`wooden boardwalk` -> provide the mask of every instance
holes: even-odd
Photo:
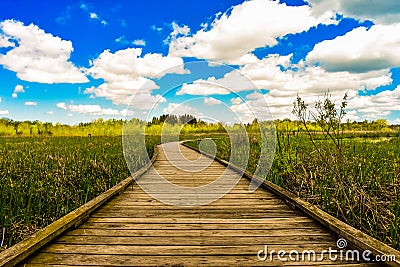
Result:
[[[199,265],[224,266],[243,266],[247,265],[276,266],[336,265],[357,266],[376,266],[372,263],[362,263],[354,261],[344,262],[330,260],[327,254],[322,255],[323,261],[280,261],[276,251],[264,261],[258,260],[257,253],[267,245],[270,251],[314,250],[320,258],[322,250],[337,249],[336,241],[340,237],[326,228],[304,213],[294,210],[276,195],[264,189],[259,189],[253,193],[248,192],[249,183],[248,179],[238,177],[237,173],[214,161],[206,168],[197,172],[182,170],[172,165],[171,161],[181,163],[192,171],[194,166],[208,165],[209,159],[190,149],[175,143],[158,146],[158,155],[153,165],[140,179],[152,185],[159,183],[155,179],[157,172],[172,183],[183,186],[192,187],[196,195],[186,207],[182,207],[164,204],[146,193],[136,184],[128,187],[122,192],[95,210],[85,222],[78,227],[70,229],[21,263],[21,266],[41,266],[45,265],[66,266],[127,266],[148,265],[195,266]],[[236,185],[227,195],[207,205],[189,207],[206,198],[213,198],[213,193],[206,194],[198,193],[194,188],[215,181],[223,172],[229,177],[239,179]],[[160,185],[158,193],[175,200],[185,206],[184,198]],[[179,149],[186,158],[186,162],[180,157]]]

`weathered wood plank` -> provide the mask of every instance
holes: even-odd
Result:
[[[79,228],[68,232],[68,235],[76,235],[81,236],[85,235],[94,236],[126,236],[124,237],[131,236],[131,237],[138,236],[184,236],[188,237],[195,236],[207,236],[211,238],[218,236],[232,236],[230,237],[243,236],[262,237],[266,236],[285,237],[309,235],[319,236],[327,232],[323,229],[319,228],[305,229],[272,229],[267,232],[262,229],[252,229],[246,230],[242,229],[228,230],[230,229],[218,230],[196,229],[177,229],[172,231],[170,230],[146,229],[135,230],[111,229],[85,229]]]
[[[233,238],[229,236],[214,236],[211,238],[208,236],[192,236],[189,238],[186,236],[167,236],[124,237],[90,236],[64,235],[54,241],[54,243],[65,244],[76,244],[80,245],[93,244],[106,244],[110,245],[114,244],[119,245],[169,245],[173,244],[178,245],[244,245],[242,244],[251,245],[259,245],[263,246],[266,244],[293,244],[291,245],[300,244],[306,244],[311,243],[316,244],[327,243],[331,242],[331,244],[337,240],[330,235],[331,234],[326,233],[319,235],[303,235],[291,236],[288,238],[264,236],[256,238],[251,236],[236,236]]]
[[[42,263],[51,264],[58,264],[61,262],[68,265],[81,266],[151,266],[167,265],[178,266],[197,266],[201,265],[216,266],[228,266],[313,266],[322,266],[329,265],[336,266],[341,263],[345,264],[347,262],[337,262],[329,260],[326,256],[316,255],[317,258],[323,258],[323,260],[315,262],[299,261],[280,261],[275,255],[272,259],[272,261],[261,261],[254,255],[233,256],[219,255],[214,257],[204,256],[158,256],[156,255],[146,256],[116,255],[112,257],[108,255],[96,255],[74,254],[42,253],[29,260],[28,264],[38,264]],[[375,266],[373,265],[368,265],[352,264],[347,266],[357,267],[364,266]]]
[[[194,224],[198,223],[205,224],[265,224],[281,222],[282,223],[288,222],[315,221],[307,217],[296,216],[298,217],[265,218],[247,219],[241,219],[237,218],[231,219],[224,219],[216,218],[218,219],[206,218],[196,218],[192,219],[188,218],[148,218],[144,222],[142,218],[97,218],[93,217],[89,218],[87,222],[104,222],[127,223],[131,223],[162,224],[189,224],[193,223]]]
[[[191,210],[201,211],[216,210],[224,210],[224,211],[228,209],[232,210],[236,209],[241,210],[248,210],[246,211],[255,210],[262,210],[267,211],[272,210],[276,211],[277,210],[288,210],[284,203],[272,203],[268,206],[269,205],[263,205],[255,204],[251,207],[240,204],[234,205],[230,205],[222,203],[208,206],[208,205],[188,207],[182,207],[180,209],[175,206],[168,205],[164,205],[157,203],[155,204],[151,203],[147,205],[143,204],[144,205],[139,205],[123,203],[111,205],[105,205],[102,207],[102,211],[108,210],[117,210],[121,211],[126,210],[130,211],[137,210],[144,210],[142,211],[150,210],[155,211],[174,210],[184,210],[182,211]]]
[[[264,249],[265,245],[239,245],[235,246],[231,245],[224,246],[206,245],[188,245],[184,246],[171,243],[170,245],[145,246],[129,245],[79,245],[75,244],[71,245],[67,244],[52,244],[42,249],[42,253],[62,253],[97,255],[108,255],[112,256],[117,255],[148,256],[154,255],[163,256],[212,256],[227,255],[231,256],[246,255],[252,255],[256,256],[258,251]],[[301,251],[306,250],[312,250],[318,253],[322,253],[323,250],[327,250],[331,244],[330,242],[326,243],[321,242],[317,244],[280,244],[276,245],[272,244],[268,245],[268,251],[275,251],[275,255],[280,250],[284,250],[288,251],[295,250]]]
[[[200,223],[184,224],[151,224],[143,223],[139,224],[125,223],[109,223],[87,222],[79,228],[81,229],[110,229],[133,230],[148,229],[161,230],[190,229],[224,230],[247,229],[269,230],[274,229],[315,229],[320,227],[316,222],[310,221],[301,221],[297,222],[286,222],[283,224],[280,222],[265,224],[204,224]]]
[[[287,203],[282,200],[274,198],[259,200],[261,199],[245,199],[247,200],[239,199],[227,199],[221,198],[207,205],[214,206],[240,206],[242,205],[247,207],[250,205],[265,205],[263,206]],[[138,207],[150,205],[161,206],[166,205],[158,200],[153,199],[135,198],[137,199],[131,198],[127,198],[123,199],[119,198],[111,200],[106,204],[113,205],[124,205],[128,206],[132,205]]]
[[[101,218],[101,217],[105,218],[109,217],[120,218],[134,217],[146,219],[144,218],[162,218],[166,217],[175,218],[183,218],[181,217],[190,218],[219,218],[223,219],[238,218],[275,218],[292,216],[294,217],[298,215],[291,213],[293,214],[284,213],[286,214],[276,213],[265,213],[265,212],[245,214],[237,213],[232,213],[226,214],[221,212],[219,213],[205,213],[201,214],[191,213],[186,213],[168,212],[164,215],[160,213],[156,212],[150,213],[134,213],[136,214],[130,213],[97,213],[92,216],[94,217]]]
[[[213,206],[209,205],[197,206],[188,208],[168,205],[161,205],[157,206],[153,205],[145,205],[140,207],[140,210],[144,211],[158,211],[162,212],[166,210],[185,211],[200,211],[198,212],[207,211],[221,211],[221,210],[225,212],[227,209],[232,210],[237,210],[242,211],[244,210],[248,212],[251,211],[259,212],[260,211],[266,212],[270,210],[275,210],[284,211],[288,210],[287,204],[282,203],[281,204],[261,205],[254,205],[250,206],[240,205],[223,205]],[[112,211],[112,212],[116,210],[121,211],[134,211],[139,210],[136,206],[120,204],[112,204],[114,205],[105,204],[98,210],[102,212],[108,211]]]

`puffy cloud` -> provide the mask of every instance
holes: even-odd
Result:
[[[155,31],[158,32],[160,32],[164,29],[161,27],[159,27],[155,25],[152,25],[150,28]]]
[[[360,96],[358,95],[354,97],[349,100],[348,109],[356,111],[361,114],[361,118],[371,119],[375,119],[384,117],[390,115],[391,112],[400,110],[400,86],[396,86],[398,87],[393,90],[386,90],[373,95]]]
[[[192,35],[188,35],[189,31],[186,30],[181,37],[175,38],[177,32],[175,29],[171,35],[169,51],[170,55],[193,57],[223,62],[233,64],[241,64],[253,62],[256,58],[249,53],[255,49],[261,47],[277,45],[277,39],[292,33],[297,33],[305,31],[321,23],[333,23],[331,12],[325,13],[317,17],[312,15],[312,11],[310,7],[306,5],[300,6],[288,6],[278,1],[262,0],[254,0],[252,1],[247,1],[232,8],[229,13],[225,13],[215,19],[211,24],[210,29],[204,28]]]
[[[67,104],[64,102],[60,102],[62,103],[57,103],[56,106],[57,107],[61,109],[67,110]]]
[[[122,83],[113,84],[118,87],[113,88],[109,88],[110,84],[104,83],[97,87],[92,86],[92,87],[85,89],[84,94],[91,94],[92,99],[94,94],[98,97],[104,97],[110,100],[115,104],[129,105],[131,109],[150,109],[157,106],[160,103],[166,102],[166,100],[163,96],[159,95],[151,95],[151,91],[153,88],[153,84],[156,88],[156,85],[151,81],[146,83],[151,86],[141,88],[141,91],[133,90],[134,86],[138,86],[139,87],[146,82],[144,81],[138,83],[132,82],[126,84]]]
[[[146,46],[146,43],[144,39],[137,39],[133,41],[128,41],[130,40],[126,39],[125,35],[121,35],[121,36],[115,39],[115,42],[125,45],[132,44],[138,46]]]
[[[190,29],[187,25],[179,26],[176,22],[172,22],[171,27],[172,25],[173,31],[171,34],[173,36],[184,35],[188,35],[190,33]]]
[[[377,70],[391,68],[400,66],[400,55],[398,52],[400,44],[400,23],[393,25],[373,25],[369,30],[364,27],[356,28],[342,36],[339,36],[332,40],[326,40],[316,44],[314,48],[307,56],[307,61],[311,63],[318,63],[324,68],[329,71],[367,72],[373,70]]]
[[[81,71],[69,61],[70,55],[73,50],[72,43],[45,32],[37,26],[33,24],[26,26],[21,22],[13,20],[6,20],[0,23],[0,29],[3,36],[17,43],[14,47],[5,54],[0,54],[0,64],[7,69],[16,72],[18,78],[26,81],[44,83],[84,83],[89,81]]]
[[[391,72],[387,69],[383,70],[371,71],[364,73],[351,73],[347,71],[335,72],[329,72],[319,66],[309,66],[302,62],[298,64],[290,64],[291,55],[286,56],[270,55],[254,63],[244,65],[238,70],[225,74],[223,78],[218,79],[211,77],[205,80],[202,79],[195,81],[191,84],[184,84],[177,94],[207,95],[216,94],[228,94],[232,92],[247,91],[257,89],[265,89],[270,90],[269,95],[276,97],[296,96],[297,93],[304,95],[323,95],[328,89],[331,94],[339,93],[340,95],[349,90],[362,90],[366,89],[370,90],[375,89],[380,86],[392,83]]]
[[[49,111],[47,112],[46,113],[46,114],[51,115],[55,114],[54,113],[54,111]]]
[[[217,79],[214,77],[210,77],[205,80],[201,79],[197,80],[190,84],[184,83],[181,88],[177,93],[177,95],[189,94],[194,95],[222,95],[229,94],[233,92],[252,90],[256,88],[252,81],[246,77],[239,71],[234,70],[225,74],[223,78]]]
[[[203,114],[199,112],[194,108],[186,104],[180,103],[169,103],[169,104],[165,109],[164,107],[163,112],[164,114],[173,115],[180,115],[189,114],[194,116],[199,117],[203,116]]]
[[[159,78],[163,76],[167,73],[185,73],[183,66],[183,59],[176,57],[165,57],[160,54],[147,54],[141,57],[142,52],[142,48],[127,48],[129,49],[122,50],[112,53],[108,50],[106,50],[96,59],[92,62],[92,66],[89,70],[89,73],[96,78],[102,78],[106,80],[129,80],[130,78],[147,77],[152,77]],[[180,68],[172,68],[178,66]]]
[[[373,108],[373,104],[369,105],[367,99],[375,104],[378,99],[383,102],[382,109],[387,104],[386,100],[395,103],[393,94],[372,96],[368,98],[364,97],[359,98],[358,90],[373,90],[380,86],[387,85],[392,82],[390,70],[386,69],[369,71],[364,73],[354,73],[347,71],[330,72],[319,66],[309,65],[303,61],[297,64],[291,64],[291,56],[269,55],[255,63],[243,65],[240,69],[226,74],[222,78],[218,79],[211,77],[205,80],[198,80],[190,84],[184,84],[178,94],[208,95],[213,94],[227,94],[231,92],[246,91],[258,89],[266,89],[270,91],[264,95],[257,92],[247,95],[246,102],[238,97],[231,99],[231,110],[239,114],[243,121],[251,122],[255,117],[262,119],[270,119],[270,112],[277,118],[294,118],[291,113],[297,94],[301,96],[307,103],[314,103],[328,91],[334,101],[340,101],[347,92],[349,96],[349,103],[363,103],[371,109],[366,109],[359,106],[356,113],[349,114],[348,118],[355,118],[368,113],[373,114],[377,117],[387,114],[393,109],[387,108],[381,112]],[[349,110],[355,110],[354,106]]]
[[[23,86],[21,85],[16,85],[14,91],[14,93],[24,93],[25,92]]]
[[[190,32],[190,28],[186,25],[179,26],[176,22],[172,22],[170,26],[171,26],[173,30],[170,34],[167,39],[164,40],[164,44],[169,44],[172,42],[176,42],[176,41],[178,37],[187,36]],[[163,29],[161,28],[153,28],[155,30],[160,31]],[[155,27],[155,25],[153,26]]]
[[[83,93],[95,95],[97,97],[103,97],[107,99],[112,100],[113,103],[118,105],[121,104],[127,105],[130,101],[133,96],[139,93],[139,89],[143,93],[147,93],[149,94],[151,90],[159,88],[152,80],[141,77],[136,80],[124,81],[116,82],[104,83],[96,87],[87,88]]]
[[[204,104],[208,105],[209,106],[218,105],[222,103],[220,100],[210,97],[208,98],[204,98]]]
[[[241,97],[235,97],[237,98],[233,98],[231,99],[231,103],[234,105],[238,105],[242,103],[243,101]]]
[[[26,107],[27,106],[36,106],[39,104],[36,102],[28,101],[24,103]]]
[[[361,0],[307,0],[312,6],[313,13],[317,15],[324,13],[328,11],[338,12],[346,16],[353,17],[363,20],[371,20],[375,22],[381,24],[389,24],[397,22],[400,22],[400,2],[397,0],[387,0],[383,1],[379,0],[367,0],[369,1]]]
[[[250,121],[256,117],[262,118],[270,112],[277,118],[294,118],[291,113],[297,94],[301,96],[303,100],[310,104],[314,103],[326,93],[329,92],[333,100],[339,102],[343,97],[346,92],[348,93],[350,110],[355,110],[355,107],[350,105],[350,103],[368,103],[366,99],[378,99],[377,97],[359,98],[358,93],[359,90],[373,90],[380,86],[390,84],[392,80],[390,71],[388,69],[365,72],[366,73],[352,73],[347,71],[333,72],[329,72],[319,66],[309,66],[303,62],[296,64],[290,64],[290,56],[269,55],[255,64],[247,64],[239,70],[254,83],[256,87],[270,90],[264,95],[257,92],[248,95],[247,100],[243,102],[240,98],[233,98],[231,109],[235,112],[241,114],[241,118],[246,121]],[[357,112],[348,115],[348,118],[354,118],[368,112],[377,116],[387,114],[388,108],[381,113],[371,105],[365,104],[373,109],[367,110],[359,106]],[[391,101],[387,95],[384,96]],[[385,101],[380,96],[381,101]]]
[[[100,116],[99,115],[115,116],[122,115],[120,111],[114,109],[108,108],[102,108],[101,106],[97,105],[81,105],[67,104],[64,102],[60,102],[62,103],[57,103],[56,106],[61,109],[76,113],[94,115]]]
[[[24,93],[25,91],[22,85],[16,85],[12,94],[13,99],[14,98],[17,98],[18,97],[18,93]]]
[[[181,88],[177,93],[177,95],[182,95],[186,94],[195,95],[224,95],[229,94],[232,92],[228,89],[223,87],[216,83],[212,83],[212,81],[216,81],[215,77],[211,77],[206,80],[201,79],[197,80],[190,84],[184,83]]]
[[[90,18],[93,19],[99,19],[98,15],[96,13],[92,12],[90,12],[89,15]]]
[[[348,105],[346,109],[347,113],[344,118],[344,122],[348,119],[352,121],[363,119],[368,119],[372,120],[389,116],[393,112],[400,110],[400,85],[396,89],[383,91],[374,95],[365,95],[361,96],[357,94],[357,91],[350,91],[350,96],[348,99]],[[231,110],[239,114],[243,121],[249,122],[256,118],[268,118],[268,114],[272,113],[274,117],[282,119],[287,118],[296,119],[292,113],[293,106],[296,96],[282,96],[278,97],[270,94],[271,93],[263,94],[256,92],[247,96],[246,101],[242,102],[233,98],[232,103]],[[300,97],[304,100],[306,104],[313,106],[318,100],[322,100],[322,95],[310,95],[299,93]],[[337,92],[330,97],[339,107],[345,92]]]
[[[257,92],[255,92],[249,95],[248,94],[246,101],[242,101],[242,99],[238,98],[234,98],[231,100],[232,104],[230,108],[233,112],[237,113],[242,122],[246,123],[250,122],[255,118],[262,120],[272,120],[272,114],[276,118],[284,118],[291,117],[292,104],[296,97],[277,97],[269,96],[268,94],[264,95]]]
[[[115,42],[126,45],[130,43],[129,42],[126,38],[125,35],[121,35],[121,36],[115,39]]]
[[[141,46],[146,46],[146,43],[144,39],[137,39],[132,42],[134,45]]]
[[[258,88],[271,90],[269,94],[279,97],[296,95],[298,93],[312,95],[322,95],[328,90],[332,93],[338,92],[342,93],[348,90],[362,90],[366,89],[371,90],[383,85],[387,85],[392,82],[390,70],[386,69],[366,72],[364,73],[353,73],[346,71],[330,72],[319,66],[311,66],[307,65],[303,62],[293,65],[287,65],[288,57],[281,57],[277,55],[270,55],[255,64],[249,64],[244,66],[240,69]]]
[[[147,110],[155,108],[159,105],[158,104],[167,102],[167,101],[163,96],[156,94],[158,95],[152,95],[149,93],[139,93],[133,96],[134,97],[129,98],[129,102],[126,104],[129,104],[129,108],[132,109],[142,109]]]
[[[114,104],[129,104],[134,95],[136,99],[144,98],[154,103],[161,96],[152,96],[151,91],[159,88],[157,84],[149,78],[159,78],[169,73],[176,73],[181,74],[185,73],[183,62],[181,58],[165,56],[158,54],[148,54],[141,56],[142,52],[142,48],[130,48],[112,53],[106,49],[99,57],[92,62],[92,67],[87,71],[95,78],[102,78],[105,82],[96,88],[92,87],[85,90],[86,94],[94,94],[98,97],[104,97],[113,101]],[[149,106],[143,104],[135,103],[139,106]]]
[[[343,119],[343,122],[348,121],[346,120],[353,121],[359,121],[361,119],[356,110],[350,110],[352,111],[347,111]]]

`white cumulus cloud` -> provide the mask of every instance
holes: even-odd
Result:
[[[169,103],[169,105],[167,107],[163,109],[163,113],[165,114],[172,115],[182,115],[187,114],[192,115],[197,117],[201,117],[203,114],[201,113],[196,109],[186,104],[180,103]]]
[[[143,39],[137,39],[132,42],[134,45],[141,46],[146,46],[146,41]]]
[[[348,71],[330,72],[319,66],[308,65],[302,61],[298,64],[290,64],[291,55],[285,56],[273,55],[269,55],[255,63],[243,65],[239,70],[234,70],[226,74],[221,78],[210,77],[206,80],[202,79],[197,80],[190,84],[184,84],[177,95],[187,94],[196,95],[209,95],[228,94],[232,92],[246,91],[258,89],[263,89],[270,90],[269,95],[276,97],[296,96],[296,94],[309,95],[317,96],[322,95],[329,90],[333,94],[337,93],[342,94],[347,91],[352,90],[373,90],[380,86],[390,84],[392,81],[389,69],[378,70],[361,73],[352,73]]]
[[[69,111],[75,113],[85,114],[92,115],[99,115],[97,116],[104,115],[113,116],[122,115],[120,111],[110,108],[103,108],[99,105],[84,105],[66,104],[65,102],[61,102],[56,104],[57,107],[61,109]]]
[[[373,119],[382,118],[387,116],[391,114],[392,112],[400,110],[400,86],[398,86],[393,90],[386,90],[373,95],[360,96],[358,95],[350,99],[349,102],[348,109],[356,111],[360,114],[362,118],[367,119]]]
[[[224,95],[232,93],[230,92],[235,92],[251,90],[255,89],[256,87],[253,82],[243,75],[241,72],[234,70],[234,71],[226,73],[223,78],[218,79],[214,77],[210,77],[206,79],[200,79],[195,81],[191,83],[184,83],[181,88],[177,93],[177,95],[189,94],[194,95]]]
[[[22,85],[16,85],[14,91],[14,93],[24,93],[25,91]]]
[[[384,0],[386,1],[378,0],[311,0],[306,1],[311,4],[313,12],[317,15],[330,11],[339,13],[349,17],[352,17],[363,20],[371,20],[379,24],[390,24],[400,22],[400,2],[397,0]]]
[[[95,88],[93,87],[84,90],[88,94],[93,94],[98,97],[104,97],[113,101],[114,104],[129,104],[133,96],[138,95],[136,99],[144,97],[157,99],[161,97],[151,95],[151,91],[160,88],[151,78],[160,78],[169,73],[173,73],[182,74],[187,72],[184,69],[182,58],[168,56],[164,56],[160,54],[146,54],[142,56],[142,48],[128,48],[112,53],[106,49],[99,57],[92,62],[91,67],[88,71],[94,78],[101,78],[106,82]]]
[[[356,28],[342,36],[339,36],[332,40],[326,40],[316,44],[314,48],[307,56],[307,61],[311,63],[317,63],[324,68],[329,71],[367,72],[373,70],[392,68],[400,66],[400,55],[399,51],[400,43],[400,23],[393,25],[374,25],[369,29],[362,27]]]
[[[261,118],[270,111],[277,118],[294,117],[291,113],[296,96],[299,95],[308,103],[315,103],[318,99],[322,98],[325,93],[329,93],[335,101],[340,101],[347,92],[350,98],[349,103],[355,102],[360,103],[366,102],[365,98],[362,100],[357,98],[359,90],[373,90],[380,86],[387,85],[392,82],[390,70],[386,69],[369,71],[362,73],[354,73],[347,71],[341,71],[331,72],[326,70],[320,66],[309,65],[303,61],[297,64],[291,64],[291,55],[285,56],[273,55],[269,55],[255,63],[243,65],[238,71],[232,71],[232,74],[239,71],[250,80],[253,87],[236,87],[236,90],[241,90],[245,91],[259,89],[265,89],[270,91],[264,95],[257,92],[248,95],[246,101],[236,97],[231,99],[232,104],[231,107],[232,111],[241,114],[241,118],[245,121],[250,121],[256,117]],[[217,84],[220,83],[229,84],[228,80],[230,76],[228,72],[222,79],[208,78]],[[383,113],[379,113],[377,109],[371,109],[369,114],[375,114],[375,116],[387,114],[388,110],[384,110]],[[396,102],[391,98],[387,98],[386,106]],[[194,92],[187,90],[184,92],[189,94],[201,93],[201,89]],[[360,109],[361,115],[366,114],[367,110]],[[233,78],[230,83],[236,85]],[[353,118],[358,115],[353,113]],[[214,94],[219,93],[214,90]],[[207,90],[202,91],[206,94]]]
[[[250,54],[256,48],[268,46],[273,46],[277,43],[277,39],[292,33],[297,33],[305,31],[321,23],[330,23],[334,22],[331,18],[332,12],[325,13],[317,17],[313,15],[310,7],[306,5],[300,6],[288,6],[277,1],[265,0],[253,0],[234,6],[229,13],[225,13],[215,19],[212,23],[209,29],[203,28],[190,36],[188,30],[182,35],[188,35],[175,38],[177,32],[175,28],[171,35],[169,51],[170,55],[181,56],[194,57],[233,64],[242,64],[252,62],[256,59],[254,55]]]
[[[37,26],[33,24],[26,26],[21,22],[13,20],[0,21],[0,28],[1,34],[7,38],[16,42],[18,46],[15,46],[5,54],[0,54],[0,64],[6,69],[16,72],[19,79],[27,81],[52,84],[53,83],[84,83],[89,81],[78,67],[75,66],[69,61],[70,55],[73,50],[71,41],[67,41],[44,31]]]
[[[17,98],[18,97],[18,93],[24,93],[25,91],[23,86],[18,84],[19,85],[16,85],[12,94],[13,99],[14,98]]]
[[[204,104],[211,106],[216,105],[218,105],[222,103],[220,100],[210,97],[208,98],[204,98]]]

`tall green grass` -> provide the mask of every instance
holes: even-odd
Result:
[[[270,181],[292,192],[334,216],[382,241],[395,248],[400,249],[400,156],[400,138],[351,138],[342,140],[340,156],[332,143],[320,136],[316,136],[315,140],[319,153],[306,134],[277,132],[277,148],[274,160],[270,171],[264,169],[261,175]],[[260,141],[259,136],[250,134],[250,156],[247,170],[255,172],[260,154]],[[217,147],[217,156],[229,161],[231,150],[229,136],[221,136],[215,140]],[[187,144],[197,147],[199,142],[194,141]]]
[[[48,138],[22,137],[15,138],[3,136],[0,140],[0,241],[3,249],[12,245],[85,203],[129,176],[129,171],[124,160],[121,137],[52,137]],[[132,155],[137,158],[134,168],[139,169],[147,162],[145,153],[140,144],[131,148]],[[153,145],[159,142],[160,137],[146,137],[148,151],[151,158]],[[4,231],[4,239],[1,237]]]

